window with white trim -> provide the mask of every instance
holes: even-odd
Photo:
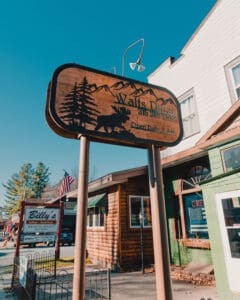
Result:
[[[229,147],[231,148],[224,149],[220,152],[222,152],[223,163],[224,165],[224,169],[226,172],[229,171],[239,168],[240,168],[240,145],[236,145],[238,146]]]
[[[240,63],[236,65],[232,68],[233,83],[234,83],[235,92],[238,100],[240,97]]]
[[[132,228],[136,228],[141,227],[141,221],[143,227],[151,227],[152,223],[151,216],[151,214],[150,197],[146,196],[130,196],[129,200],[130,208],[130,227]]]
[[[93,207],[88,209],[87,226],[90,227],[104,227],[104,223],[105,207]]]
[[[89,228],[92,227],[104,227],[105,217],[106,214],[108,210],[108,198],[106,193],[101,193],[103,194],[96,194],[96,195],[89,198],[88,201],[88,210],[87,225]]]
[[[240,56],[239,56],[225,66],[225,72],[228,86],[232,103],[236,102],[240,97]]]
[[[193,90],[190,90],[182,96],[179,99],[181,110],[183,125],[183,138],[186,138],[195,134],[200,131],[199,130],[199,122],[195,99],[193,92]]]

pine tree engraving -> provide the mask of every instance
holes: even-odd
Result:
[[[78,125],[77,120],[78,103],[79,95],[77,84],[77,82],[75,82],[74,86],[70,92],[69,93],[65,95],[64,101],[60,108],[59,113],[63,114],[61,117],[61,119],[65,120],[68,125],[74,128],[75,127]]]
[[[91,89],[86,77],[84,77],[81,83],[77,84],[76,81],[72,89],[69,93],[65,95],[64,100],[59,110],[60,115],[61,113],[61,118],[64,122],[68,124],[70,128],[76,129],[77,128],[86,128],[86,124],[95,125],[96,123],[96,118],[99,113],[96,108],[97,106],[94,99],[91,95],[92,94]]]
[[[86,124],[96,125],[96,118],[99,112],[97,111],[95,101],[93,97],[92,99],[91,93],[92,93],[86,77],[84,77],[82,81],[78,86],[78,92],[79,96],[78,103],[78,109],[77,116],[79,120],[79,126],[82,127],[86,127]]]

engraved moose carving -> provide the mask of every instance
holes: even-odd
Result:
[[[115,128],[119,128],[125,130],[126,130],[123,124],[129,120],[129,115],[132,113],[124,107],[120,107],[112,106],[112,108],[116,112],[110,115],[101,115],[97,117],[97,124],[95,128],[95,130],[98,130],[102,128],[103,127],[106,133],[111,133],[115,131],[114,130]],[[109,132],[109,128],[111,131]]]

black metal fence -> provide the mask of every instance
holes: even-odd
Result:
[[[32,254],[27,256],[27,263],[25,285],[22,284],[22,275],[19,257],[14,259],[14,264],[12,280],[12,288],[18,299],[31,300],[50,300],[54,299],[65,300],[70,300],[72,297],[73,269],[57,269],[56,264],[55,251],[48,251],[44,252],[35,252]],[[85,299],[91,300],[96,299],[111,299],[111,274],[110,270],[104,269],[99,270],[94,270],[86,272],[85,285]]]
[[[111,273],[109,269],[104,269],[102,270],[95,270],[87,272],[86,271],[85,278],[85,298],[88,299],[109,299],[111,300]]]
[[[41,277],[38,277],[37,281],[36,290],[36,294],[35,292],[36,297],[35,300],[49,300],[53,299],[70,300],[72,297],[72,274],[70,273],[66,270],[60,270],[56,272],[56,276],[53,276],[47,271],[41,273]]]
[[[18,299],[34,300],[35,298],[36,279],[37,277],[36,272],[27,265],[27,270],[24,276],[26,276],[25,279],[25,283],[24,285],[21,281],[21,268],[20,261],[19,257],[15,257],[14,260],[13,271],[12,278],[12,282],[11,286],[13,291],[16,295]]]
[[[39,282],[46,272],[49,274],[49,278],[56,278],[56,262],[55,251],[43,251],[41,252],[33,252],[24,256],[28,265],[24,266],[21,263],[21,257],[15,257],[14,260],[12,279],[12,289],[19,299],[34,300],[36,299],[36,295],[37,289]]]

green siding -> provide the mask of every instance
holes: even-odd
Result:
[[[211,149],[213,150],[209,151],[209,156],[211,168],[211,172],[213,177],[223,173],[223,169],[222,162],[220,154],[219,149]]]
[[[217,213],[216,200],[215,201],[216,194],[221,193],[232,191],[240,189],[240,173],[230,174],[232,175],[226,174],[224,176],[223,165],[221,155],[221,150],[237,144],[238,143],[232,143],[230,144],[221,146],[221,147],[209,150],[209,154],[210,162],[213,176],[217,176],[222,174],[222,177],[217,178],[210,181],[201,185],[203,194],[206,211],[207,220],[208,220],[209,235],[211,246],[212,255],[219,300],[240,300],[240,294],[235,294],[229,289],[227,273],[223,248],[219,222]]]

